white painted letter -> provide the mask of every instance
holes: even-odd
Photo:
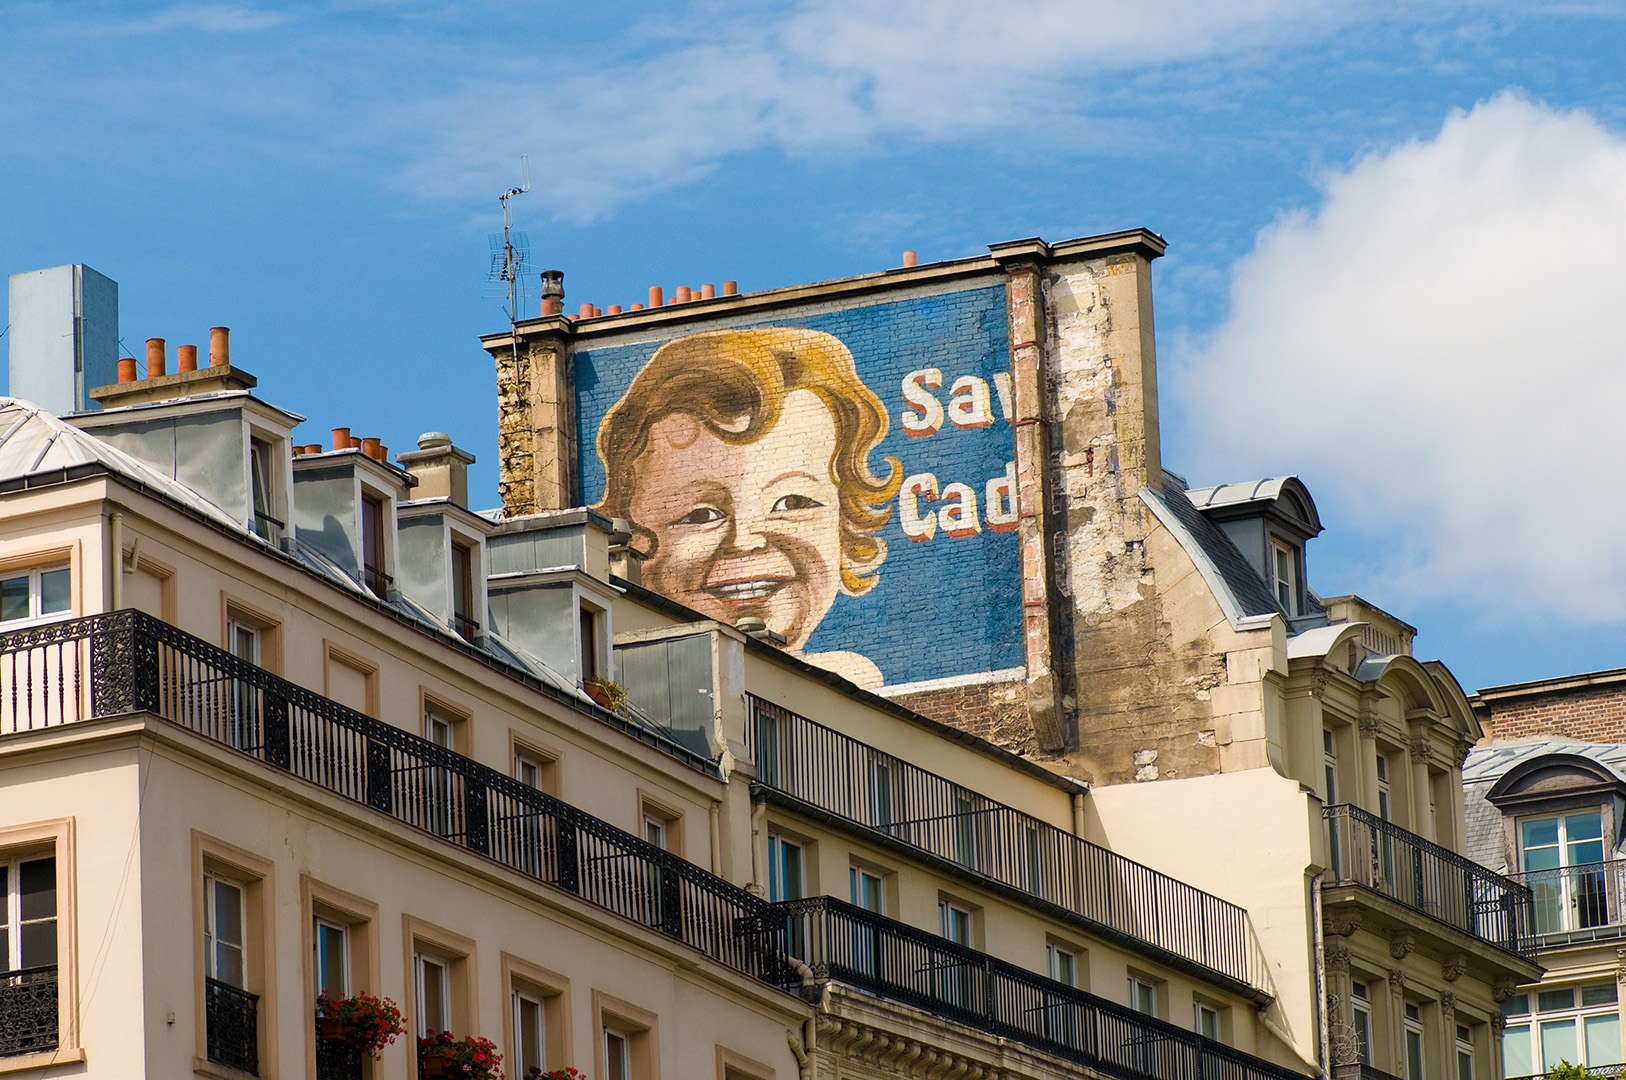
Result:
[[[944,412],[941,403],[928,391],[941,388],[941,369],[931,368],[913,371],[902,380],[902,395],[909,409],[900,416],[903,429],[910,437],[923,437],[933,435],[939,430],[944,418]]]
[[[975,493],[968,485],[961,483],[951,483],[943,489],[942,495],[945,505],[939,510],[938,515],[946,535],[950,537],[963,538],[981,533]]]
[[[976,376],[961,376],[955,380],[951,388],[951,399],[949,403],[949,418],[957,428],[977,428],[989,426],[992,422],[988,386],[984,380]]]
[[[1008,422],[1012,421],[1013,415],[1011,377],[1008,372],[1000,372],[993,376],[994,385],[1000,404],[1003,419]]]
[[[938,483],[934,473],[914,474],[905,479],[899,495],[900,524],[906,536],[915,541],[927,541],[934,537],[938,523],[936,513],[928,511],[922,516],[919,500],[934,501],[938,496]]]
[[[1009,462],[1005,474],[987,481],[985,505],[986,519],[989,530],[1001,532],[1014,530],[1018,527],[1019,513],[1016,491],[1016,476],[1014,462]]]

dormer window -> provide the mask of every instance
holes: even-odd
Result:
[[[1295,548],[1277,539],[1272,539],[1272,587],[1278,602],[1287,616],[1291,618],[1300,614],[1297,602],[1297,561]]]
[[[385,597],[392,579],[385,572],[385,529],[384,504],[383,499],[372,493],[364,490],[362,498],[362,546],[364,582],[367,588],[380,597]]]
[[[286,523],[278,517],[275,496],[277,489],[273,464],[276,460],[272,444],[263,438],[251,437],[249,462],[253,519],[250,525],[254,532],[269,543],[276,543]]]
[[[471,546],[454,538],[451,547],[451,575],[453,610],[453,619],[457,632],[466,639],[471,639],[479,633],[481,627],[474,608],[474,599],[477,594],[474,579],[475,555]]]

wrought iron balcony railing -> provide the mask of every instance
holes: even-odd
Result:
[[[258,1076],[257,995],[212,978],[205,978],[206,1043],[208,1060]]]
[[[0,972],[0,1058],[55,1051],[59,1044],[58,1021],[58,968],[53,965]]]
[[[793,989],[799,978],[791,953],[825,977],[940,1012],[1044,1052],[1095,1064],[1101,1071],[1130,1080],[1303,1080],[1301,1075],[925,933],[830,899],[774,906],[691,863],[485,766],[301,688],[143,613],[122,611],[0,635],[0,736],[126,713],[148,712],[300,778],[680,940],[714,959],[769,985]],[[206,979],[209,1058],[251,1072],[257,1067],[256,996]]]
[[[1330,886],[1359,885],[1509,953],[1534,960],[1536,943],[1532,931],[1534,919],[1530,888],[1350,804],[1324,806],[1332,868],[1325,883]]]
[[[739,970],[760,977],[777,950],[754,919],[762,901],[701,868],[500,772],[293,684],[142,612],[122,611],[0,635],[0,735],[122,713],[147,711],[331,791],[674,937]]]
[[[747,730],[761,785],[994,884],[1013,889],[1095,932],[1179,967],[1192,968],[1259,998],[1269,993],[1266,968],[1250,928],[1246,910],[763,699],[747,695],[752,714]]]
[[[784,924],[792,953],[818,978],[835,980],[1117,1077],[1192,1080],[1304,1080],[1301,1073],[1262,1060],[1163,1021],[839,900],[826,897],[776,903],[771,916]]]
[[[1534,929],[1544,945],[1573,941],[1585,941],[1626,935],[1626,860],[1611,860],[1552,869],[1509,874],[1510,879],[1532,890]]]
[[[319,1025],[315,1047],[316,1080],[364,1080],[364,1054],[360,1049],[347,1043],[321,1038]]]

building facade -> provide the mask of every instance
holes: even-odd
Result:
[[[483,341],[498,367],[502,500],[512,520],[585,505],[612,519],[626,538],[626,569],[643,587],[842,680],[1088,785],[1079,834],[1247,910],[1270,982],[1257,1018],[1306,1064],[1342,1073],[1426,1077],[1499,1076],[1499,1003],[1536,976],[1528,889],[1466,858],[1461,763],[1482,729],[1449,670],[1411,656],[1412,627],[1357,596],[1323,597],[1312,587],[1305,556],[1321,525],[1311,494],[1292,476],[1195,488],[1161,462],[1150,268],[1163,240],[1140,230],[1050,244],[1034,239],[990,246],[989,255],[759,293],[701,287],[651,288],[647,303],[548,311]]]
[[[1301,957],[1272,957],[1282,919],[1161,870],[1147,807],[1095,804],[1097,788],[859,686],[802,655],[764,621],[722,620],[650,588],[634,530],[591,509],[484,515],[467,507],[466,454],[436,431],[392,461],[382,443],[335,430],[330,447],[296,438],[299,416],[260,398],[217,327],[204,368],[188,350],[171,374],[163,342],[150,342],[147,375],[94,389],[100,410],[59,417],[18,399],[0,401],[0,873],[6,899],[0,991],[0,1071],[25,1075],[396,1078],[434,1074],[414,1039],[435,1030],[492,1039],[510,1077],[570,1066],[600,1080],[1076,1076],[1286,1080],[1316,1072],[1316,1039],[1297,980],[1312,968],[1302,879],[1282,897],[1300,923]],[[381,993],[402,1005],[407,1033],[373,1062],[318,1023],[319,997]],[[1283,785],[1251,778],[1251,796],[1303,812]],[[1291,818],[1283,837],[1310,844]],[[1464,984],[1483,979],[1476,951]]]

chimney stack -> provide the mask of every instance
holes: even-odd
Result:
[[[152,378],[161,377],[167,374],[166,345],[165,338],[149,338],[146,342],[147,355],[146,364],[146,378]]]
[[[454,446],[448,434],[441,432],[427,432],[419,437],[417,450],[397,455],[395,460],[417,480],[414,499],[447,498],[456,505],[467,509],[468,502],[467,466],[475,462],[475,456]]]
[[[193,372],[197,370],[197,347],[193,345],[177,346],[177,373]]]
[[[210,332],[210,367],[217,367],[229,366],[230,362],[229,351],[229,329],[225,327],[213,327]]]

